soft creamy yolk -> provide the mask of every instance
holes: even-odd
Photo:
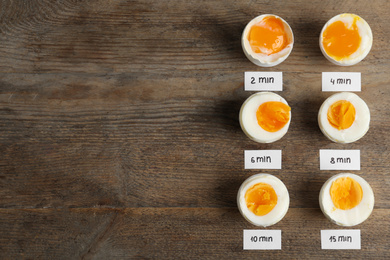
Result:
[[[279,130],[285,126],[289,121],[291,108],[284,103],[277,101],[270,101],[264,103],[260,105],[256,113],[257,120],[260,127],[269,132],[275,132]]]
[[[357,18],[355,18],[351,27],[347,28],[346,24],[341,21],[337,21],[331,24],[324,30],[322,39],[324,48],[327,54],[337,60],[349,57],[353,53],[359,48],[361,41],[361,37],[359,33],[359,30],[356,24]]]
[[[266,215],[276,206],[278,198],[275,191],[272,186],[266,183],[257,183],[247,190],[245,196],[246,204],[249,210],[258,216],[262,216]]]
[[[349,177],[342,177],[335,180],[332,184],[330,190],[330,195],[333,202],[336,208],[343,210],[348,210],[353,208],[358,205],[361,201],[363,196],[363,192],[361,187],[359,183],[353,179]]]
[[[355,120],[356,113],[355,108],[352,104],[351,102],[344,100],[339,100],[331,105],[328,110],[327,115],[328,120],[331,125],[337,129],[340,130],[348,129],[353,123]]]
[[[285,33],[283,22],[279,18],[273,17],[266,17],[258,23],[252,26],[249,33],[248,39],[252,49],[256,53],[264,53],[262,54],[270,55],[278,52],[285,48],[289,43],[288,37],[286,31]]]

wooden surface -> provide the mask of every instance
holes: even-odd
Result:
[[[304,259],[325,258],[390,259],[389,149],[390,83],[390,22],[388,1],[293,1],[73,1],[22,1],[0,0],[0,259],[183,259],[187,258],[216,259]],[[375,194],[375,208],[370,218],[356,228],[361,230],[362,250],[321,250],[320,229],[341,229],[327,220],[319,209],[318,196],[322,184],[337,171],[319,171],[319,149],[361,149],[361,171],[355,172],[370,182]],[[243,154],[245,149],[281,149],[283,153],[283,169],[266,171],[280,178],[289,189],[291,202],[289,211],[283,220],[270,229],[282,229],[282,251],[242,251],[243,229],[256,229],[238,213],[235,200],[238,188],[246,178],[261,171],[244,169]],[[329,142],[319,130],[316,118],[320,104],[331,94],[321,92],[321,75],[322,71],[349,71],[362,73],[362,92],[358,94],[367,102],[371,112],[371,127],[364,138],[352,144],[342,145]],[[284,91],[280,93],[292,106],[292,120],[289,132],[281,141],[265,145],[254,143],[243,134],[238,124],[238,112],[242,103],[252,93],[243,91],[244,71],[283,71]],[[318,37],[324,23],[335,15],[343,12],[357,13],[370,24],[374,35],[373,47],[366,59],[351,68],[334,66],[324,58],[318,47]],[[246,23],[256,16],[265,13],[275,13],[287,20],[294,31],[295,45],[290,57],[276,68],[261,69],[248,61],[241,50],[240,37]]]

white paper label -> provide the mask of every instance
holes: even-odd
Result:
[[[244,230],[243,235],[243,249],[246,250],[281,250],[281,230]]]
[[[245,168],[246,169],[281,169],[282,165],[281,160],[282,162],[282,151],[280,150],[245,150],[244,154]]]
[[[359,72],[322,72],[322,91],[332,92],[351,91],[361,91],[361,73]]]
[[[360,170],[360,150],[339,150],[321,149],[320,152],[320,170]]]
[[[282,72],[245,72],[245,76],[244,87],[245,91],[282,91],[283,89],[283,85]]]
[[[324,249],[361,249],[361,234],[360,230],[321,230],[321,248]]]

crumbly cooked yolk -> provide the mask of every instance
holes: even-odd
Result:
[[[274,17],[266,17],[258,23],[252,26],[249,33],[248,40],[252,49],[256,53],[262,53],[268,55],[270,55],[278,52],[285,48],[289,44],[289,40],[286,32],[285,32],[283,23],[281,19]]]
[[[248,189],[245,195],[246,204],[249,210],[258,216],[262,216],[266,215],[276,206],[278,198],[274,189],[272,186],[266,183],[257,183]]]
[[[284,103],[277,101],[270,101],[264,103],[260,105],[256,113],[257,120],[260,127],[269,132],[277,132],[282,128],[289,122],[290,118],[290,114],[291,108]]]
[[[356,52],[359,47],[361,42],[361,38],[358,27],[356,22],[359,18],[355,17],[351,27],[349,29],[343,21],[337,21],[331,24],[324,30],[322,39],[324,48],[327,54],[336,60],[341,60],[348,57],[355,52]]]
[[[331,105],[328,110],[327,113],[327,117],[330,124],[337,129],[340,130],[348,129],[352,125],[355,120],[356,113],[355,108],[351,102],[344,100],[339,100]]]
[[[358,205],[361,201],[363,196],[363,192],[360,184],[355,180],[349,177],[340,177],[333,182],[330,189],[330,195],[334,205],[338,209],[344,210],[348,210],[353,208]]]

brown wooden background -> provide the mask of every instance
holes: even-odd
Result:
[[[323,1],[126,1],[102,0],[22,1],[0,0],[0,259],[132,259],[136,258],[165,259],[201,258],[230,259],[245,258],[292,259],[337,258],[390,259],[390,227],[389,172],[390,22],[388,1]],[[371,184],[376,197],[374,212],[368,220],[355,228],[361,229],[362,250],[323,251],[320,245],[320,229],[340,229],[325,218],[318,207],[318,195],[322,184],[337,171],[319,171],[319,152],[321,148],[361,150],[361,171],[356,172]],[[261,171],[244,170],[244,149],[281,149],[283,153],[283,169],[266,171],[281,179],[289,189],[291,202],[289,211],[283,220],[269,229],[282,229],[282,251],[242,251],[242,230],[256,228],[244,220],[238,212],[235,201],[238,188],[246,178]],[[349,71],[362,73],[362,92],[358,94],[366,101],[371,111],[371,128],[364,138],[352,144],[342,145],[329,142],[319,130],[316,118],[322,101],[332,93],[321,93],[321,75],[322,71]],[[292,107],[292,123],[286,136],[276,143],[265,145],[254,143],[243,134],[238,124],[238,112],[242,103],[252,93],[243,91],[244,71],[283,71],[284,91],[280,93]],[[365,60],[351,68],[334,66],[323,57],[318,46],[319,33],[327,20],[342,12],[357,13],[371,25],[374,36],[373,48]],[[241,31],[252,18],[263,13],[275,13],[288,21],[294,32],[295,44],[291,56],[275,68],[263,69],[252,64],[243,54],[240,44]]]

